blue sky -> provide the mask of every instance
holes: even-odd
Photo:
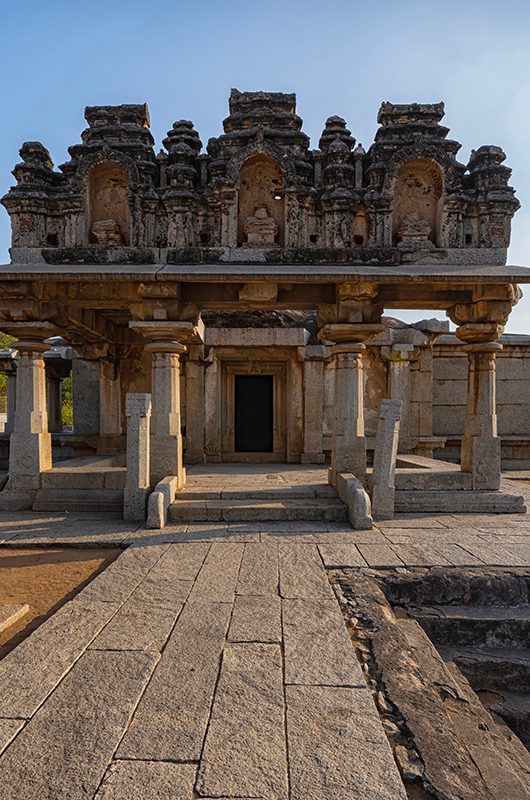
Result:
[[[444,100],[450,135],[462,143],[460,160],[467,162],[471,149],[484,144],[499,144],[506,150],[522,208],[515,217],[509,262],[530,266],[530,4],[525,0],[437,0],[307,1],[177,0],[91,0],[90,4],[80,0],[0,0],[0,111],[0,195],[14,182],[10,172],[18,158],[18,150],[23,140],[40,140],[49,148],[56,165],[67,159],[67,146],[79,141],[85,105],[148,101],[157,147],[175,119],[192,118],[205,145],[209,137],[220,133],[231,86],[244,90],[296,91],[304,128],[316,147],[325,119],[332,114],[344,115],[354,136],[367,148],[375,132],[377,111],[382,100],[429,102]],[[507,330],[530,333],[530,288],[513,313]],[[6,212],[0,209],[0,262],[8,261],[9,223]]]

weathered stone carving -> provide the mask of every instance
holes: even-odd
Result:
[[[220,136],[209,140],[206,153],[191,120],[177,120],[163,141],[164,149],[155,156],[146,105],[95,106],[86,108],[87,129],[82,133],[82,142],[69,148],[71,158],[56,171],[47,149],[38,142],[26,142],[20,151],[22,161],[13,170],[18,183],[2,200],[12,219],[13,260],[43,260],[45,250],[67,250],[66,262],[87,261],[86,247],[94,244],[133,248],[125,260],[139,260],[144,249],[279,247],[298,251],[305,262],[319,261],[321,249],[340,251],[340,261],[384,263],[431,258],[456,263],[459,248],[481,249],[481,263],[504,263],[512,218],[519,205],[508,182],[511,175],[501,148],[487,145],[474,150],[467,166],[456,159],[460,144],[448,138],[448,129],[442,125],[444,104],[381,104],[375,141],[365,152],[339,116],[328,117],[317,149],[310,150],[293,94],[232,91],[230,96],[229,113]],[[112,219],[119,225],[120,242],[116,232],[102,225]]]
[[[107,219],[109,220],[99,220],[92,225],[92,232],[96,244],[104,246],[113,245],[121,245],[123,242],[123,238],[121,234],[119,224],[114,220]]]
[[[247,237],[246,245],[260,247],[274,246],[276,237],[279,229],[278,225],[274,219],[270,217],[266,206],[258,206],[255,210],[254,215],[246,218],[245,223],[244,230]]]
[[[421,218],[418,212],[413,212],[402,219],[398,232],[399,238],[399,246],[408,248],[412,247],[429,249],[434,248],[434,244],[428,240],[432,230],[430,222],[428,220]]]

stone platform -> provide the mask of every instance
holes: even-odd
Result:
[[[376,708],[353,649],[326,570],[346,567],[359,569],[415,566],[530,567],[530,515],[403,515],[380,523],[371,531],[353,531],[344,524],[319,520],[191,523],[171,524],[163,531],[150,531],[109,514],[62,514],[14,513],[0,515],[1,546],[81,546],[122,545],[122,555],[0,662],[0,780],[2,800],[40,800],[45,797],[144,800],[178,798],[260,798],[302,800],[405,800],[407,796]],[[211,492],[237,492],[243,479],[234,466],[223,487]],[[208,481],[207,471],[190,472],[188,492]],[[309,471],[300,486],[311,487]]]

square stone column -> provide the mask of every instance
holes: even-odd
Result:
[[[61,378],[55,375],[48,373],[46,377],[47,399],[48,425],[50,433],[56,433],[63,430],[62,417],[61,394]]]
[[[181,430],[180,389],[180,355],[186,351],[186,347],[178,342],[162,341],[150,342],[146,349],[152,353],[152,407],[151,444],[151,484],[154,485],[167,476],[177,476],[179,489],[184,484],[185,476],[183,465],[183,450]]]
[[[191,345],[188,349],[188,357],[185,363],[186,422],[186,463],[205,463],[205,411],[204,407],[205,385],[204,345]]]
[[[369,324],[338,323],[325,325],[319,333],[319,338],[324,341],[336,342],[331,350],[335,363],[335,415],[332,439],[332,456],[329,480],[332,485],[336,485],[336,475],[341,472],[351,473],[360,480],[364,482],[366,471],[366,443],[364,427],[364,391],[363,354],[366,348],[364,341],[380,333],[383,328],[381,324]]]
[[[180,377],[180,357],[187,349],[183,343],[196,344],[203,342],[204,325],[200,319],[197,325],[186,321],[146,320],[144,321],[131,321],[128,326],[145,338],[150,340],[145,349],[152,354],[151,389],[152,402],[151,443],[151,485],[155,485],[165,477],[176,476],[178,480],[178,489],[185,484],[185,471],[183,467],[183,448],[181,428]]]
[[[124,520],[144,521],[146,517],[146,502],[150,487],[150,431],[151,409],[151,395],[144,393],[127,393],[126,398],[127,440],[126,475],[126,482],[124,492]]]
[[[495,363],[496,354],[503,348],[499,342],[483,342],[466,345],[469,360],[465,430],[461,447],[461,470],[472,474],[472,488],[482,490],[498,490],[500,486],[501,468],[501,440],[497,433]]]
[[[11,434],[14,428],[14,424],[16,407],[16,372],[7,374],[7,405],[6,409],[7,419],[4,432]]]
[[[50,469],[52,465],[51,448],[51,436],[48,429],[44,352],[50,348],[42,340],[26,341],[17,342],[18,357],[16,379],[16,406],[13,431],[10,438],[9,478],[6,491],[13,490],[21,493],[20,500],[24,502],[22,494],[27,493],[27,504],[19,507],[31,507],[34,493],[40,486],[40,473]]]
[[[401,422],[399,428],[399,453],[405,453],[410,452],[411,446],[410,414],[411,398],[411,360],[414,355],[414,345],[406,343],[392,346],[389,364],[389,394],[391,400],[401,401],[402,405],[401,416]]]
[[[324,383],[324,361],[327,356],[327,348],[323,345],[308,345],[300,349],[300,353],[304,360],[303,367],[304,427],[304,449],[300,459],[302,463],[324,463],[323,440]]]

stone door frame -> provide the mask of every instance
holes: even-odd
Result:
[[[288,361],[267,361],[255,358],[244,361],[221,361],[221,461],[226,462],[245,462],[249,463],[264,462],[285,462],[287,458],[287,431],[286,394]],[[236,375],[273,375],[273,452],[235,452],[235,379]]]

